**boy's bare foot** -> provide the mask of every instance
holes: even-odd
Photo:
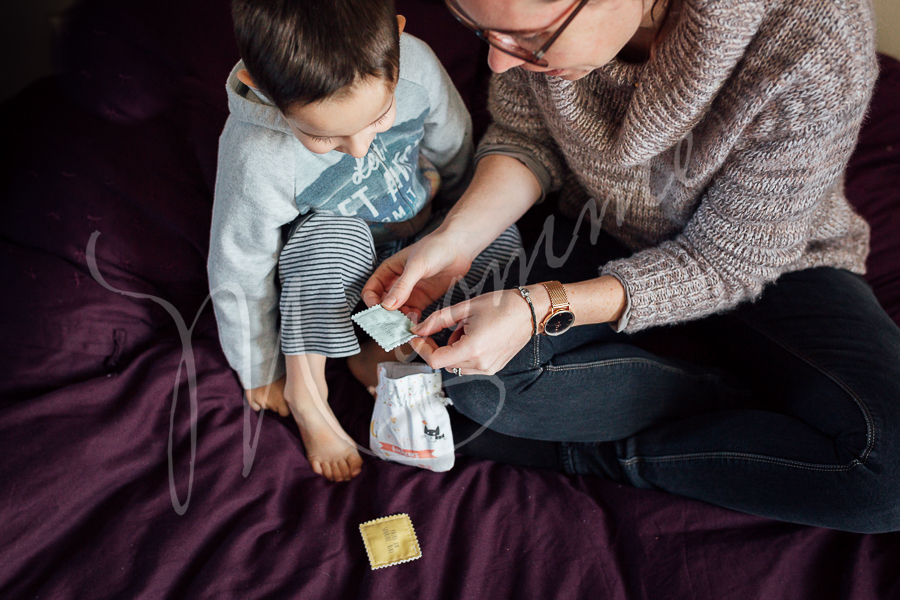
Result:
[[[349,368],[354,377],[368,389],[374,389],[377,385],[377,365],[382,362],[397,361],[405,362],[410,355],[414,352],[408,343],[401,346],[389,352],[385,352],[374,340],[369,340],[361,344],[361,353],[348,357],[347,362]]]
[[[262,409],[273,411],[284,417],[290,414],[287,404],[284,398],[284,392],[286,377],[282,377],[271,384],[258,387],[253,389],[245,390],[245,398],[252,409],[257,412]]]
[[[301,434],[309,463],[315,472],[331,481],[347,481],[359,474],[363,462],[358,452],[354,441],[341,426],[327,404],[324,417],[316,405],[299,406],[295,403],[288,402],[290,408]]]
[[[326,357],[319,355],[286,355],[287,378],[284,393],[285,400],[299,428],[309,462],[315,472],[331,481],[347,481],[360,473],[362,462],[354,441],[345,431],[339,423],[327,401],[328,391],[324,374]]]

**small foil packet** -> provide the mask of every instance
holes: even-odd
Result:
[[[369,521],[360,525],[360,529],[371,566],[373,570],[418,559],[422,555],[412,523],[406,512]]]
[[[386,352],[392,350],[417,336],[410,331],[415,324],[399,310],[389,311],[379,305],[375,305],[350,317],[355,322],[379,344]]]

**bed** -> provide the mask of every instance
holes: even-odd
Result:
[[[0,223],[0,278],[3,282],[0,346],[0,598],[285,598],[336,599],[454,598],[759,599],[900,599],[900,534],[861,535],[777,522],[658,492],[460,456],[451,472],[435,473],[367,457],[360,477],[334,485],[311,471],[292,420],[249,411],[219,345],[205,270],[218,136],[227,115],[224,80],[238,56],[232,39],[228,0],[83,0],[55,21],[57,75],[40,80],[3,105],[0,115],[9,153],[0,167],[4,219]],[[883,55],[876,95],[846,178],[847,195],[873,228],[867,278],[889,315],[900,324],[900,63]],[[472,110],[479,134],[487,123],[485,46],[455,22],[437,0],[398,0],[411,32],[433,45]],[[372,571],[358,528],[365,521],[400,513],[409,514],[423,552],[419,560]],[[338,359],[327,368],[333,408],[350,434],[365,446],[372,400]]]

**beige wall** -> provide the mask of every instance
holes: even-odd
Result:
[[[896,58],[900,59],[900,0],[874,0],[875,8],[878,20],[878,48],[881,52],[892,55]]]

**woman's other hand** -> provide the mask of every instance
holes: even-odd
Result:
[[[529,306],[518,290],[504,290],[483,295],[437,311],[412,329],[413,333],[422,337],[411,340],[410,345],[433,368],[460,368],[463,374],[494,374],[505,366],[527,343],[532,335],[532,316]],[[620,281],[613,275],[605,275],[595,279],[565,284],[567,298],[577,326],[598,323],[616,322],[620,320],[627,306],[627,293]],[[543,319],[549,314],[551,307],[550,297],[543,285],[527,285],[534,307],[538,330]],[[439,347],[429,336],[454,325],[459,325],[449,338],[447,346]]]
[[[421,337],[410,340],[411,347],[434,369],[455,367],[461,369],[462,374],[476,374],[493,375],[504,367],[532,338],[532,318],[529,306],[517,290],[504,290],[485,294],[433,313],[412,331]],[[429,336],[454,325],[458,325],[449,338],[447,346],[439,347]]]

